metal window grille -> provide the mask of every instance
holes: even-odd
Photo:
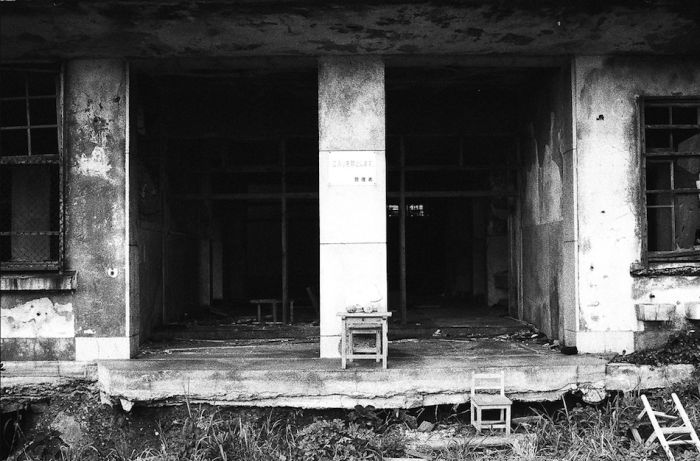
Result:
[[[643,101],[642,120],[642,146],[645,172],[643,176],[646,199],[647,258],[652,261],[700,260],[700,99],[670,99],[648,98]]]
[[[60,74],[55,67],[11,68],[1,67],[0,72],[0,267],[3,271],[24,270],[60,270],[63,257],[63,202],[62,198],[63,174],[61,127],[61,105],[62,86]]]

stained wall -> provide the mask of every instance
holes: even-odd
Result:
[[[574,247],[572,187],[573,172],[572,165],[572,140],[571,77],[569,65],[545,73],[521,100],[521,128],[520,145],[522,172],[520,193],[522,280],[522,319],[534,324],[550,337],[572,344],[575,336],[565,333],[570,322],[567,315],[573,305],[575,295],[573,288],[574,274],[571,259]]]
[[[127,180],[128,174],[127,133],[127,99],[128,85],[127,64],[121,60],[75,60],[65,63],[64,114],[64,176],[66,186],[64,200],[65,228],[65,274],[53,275],[34,280],[35,286],[10,287],[5,276],[0,306],[2,310],[2,360],[91,360],[99,358],[128,358],[138,342],[138,328],[132,325],[135,316],[130,314],[129,283]]]
[[[575,58],[575,100],[577,159],[577,216],[580,240],[578,252],[579,291],[577,343],[580,352],[630,352],[639,346],[638,341],[646,326],[637,320],[634,304],[653,300],[675,304],[680,311],[686,303],[700,301],[700,278],[697,274],[698,263],[684,263],[688,268],[686,275],[667,276],[633,275],[643,263],[643,240],[645,221],[641,184],[642,164],[640,154],[638,96],[700,96],[700,59],[691,57],[622,57],[580,56]]]

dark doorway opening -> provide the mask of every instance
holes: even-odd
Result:
[[[133,80],[132,169],[138,197],[136,227],[141,255],[139,267],[141,330],[146,335],[158,325],[230,324],[243,321],[257,324],[257,307],[251,299],[275,299],[287,307],[295,300],[295,316],[312,320],[317,316],[307,293],[318,293],[319,270],[317,73],[315,61],[259,67],[256,63],[193,63],[147,63],[136,65]],[[263,316],[271,318],[272,306],[263,306]]]
[[[438,317],[446,327],[482,315],[517,315],[517,278],[513,267],[515,232],[514,219],[517,205],[519,164],[518,154],[519,96],[541,70],[528,69],[436,67],[421,68],[397,66],[387,67],[387,220],[388,260],[390,307],[400,312],[403,322],[434,322]]]

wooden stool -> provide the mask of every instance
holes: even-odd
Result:
[[[354,359],[372,359],[378,362],[382,361],[383,368],[387,369],[388,345],[388,323],[387,319],[392,315],[390,312],[354,313],[341,312],[337,314],[341,319],[341,365],[344,370],[346,368],[348,359],[351,363]],[[355,346],[354,336],[374,336],[375,340],[374,347],[364,348]]]
[[[504,371],[499,374],[473,374],[472,379],[470,403],[471,423],[480,434],[483,428],[494,429],[501,429],[505,430],[506,435],[510,435],[511,429],[511,409],[512,401],[504,395]],[[494,410],[499,411],[499,419],[483,420],[483,410]],[[476,391],[492,391],[481,393]]]

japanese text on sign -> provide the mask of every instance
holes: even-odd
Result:
[[[377,180],[377,174],[376,155],[374,152],[362,151],[335,151],[329,153],[329,174],[328,176],[330,185],[345,185],[372,186],[376,184]]]

